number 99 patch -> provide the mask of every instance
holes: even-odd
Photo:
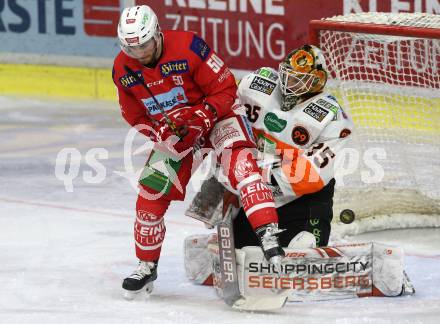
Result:
[[[294,143],[298,145],[302,146],[306,145],[309,142],[310,138],[309,131],[308,133],[307,129],[301,126],[297,126],[293,128],[291,136]]]

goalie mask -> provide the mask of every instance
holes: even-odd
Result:
[[[150,64],[157,60],[160,56],[162,48],[162,44],[160,28],[158,22],[157,16],[150,7],[143,5],[140,6],[125,8],[121,15],[118,26],[118,34],[119,44],[122,51],[129,56],[140,61],[143,64]]]
[[[304,45],[304,46],[289,53],[284,61],[279,64],[279,81],[282,93],[283,100],[282,109],[286,111],[291,110],[297,103],[301,97],[319,93],[324,87],[327,80],[327,74],[325,64],[325,60],[320,49],[311,45]]]

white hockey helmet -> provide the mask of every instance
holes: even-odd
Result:
[[[300,48],[296,49],[289,53],[284,61],[279,64],[279,81],[283,97],[283,110],[289,110],[293,108],[301,96],[314,94],[323,90],[327,80],[327,74],[324,56],[318,47],[311,45],[305,45]]]
[[[160,42],[160,29],[157,17],[153,10],[147,5],[138,6],[125,8],[121,14],[118,26],[118,34],[119,44],[123,52],[129,56],[136,59],[141,59],[149,56],[153,57],[156,56]]]

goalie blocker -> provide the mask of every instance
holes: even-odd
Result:
[[[375,243],[359,243],[317,248],[285,248],[286,256],[282,263],[281,273],[277,272],[273,265],[267,264],[260,247],[250,246],[235,250],[236,263],[232,270],[236,271],[236,292],[230,305],[239,308],[256,310],[282,307],[287,297],[289,301],[320,300],[374,296],[390,297],[413,294],[415,291],[404,270],[404,256],[401,248]],[[189,236],[185,241],[185,265],[187,277],[198,284],[213,284],[219,296],[224,298],[226,293],[230,298],[231,285],[225,287],[225,275],[221,258],[223,254],[221,240],[216,239],[218,234]],[[233,268],[228,267],[229,271]]]

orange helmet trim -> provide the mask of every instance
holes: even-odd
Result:
[[[314,65],[314,58],[312,54],[306,51],[301,49],[294,53],[290,59],[290,64],[294,69],[296,71],[302,73],[309,73],[312,69]]]

